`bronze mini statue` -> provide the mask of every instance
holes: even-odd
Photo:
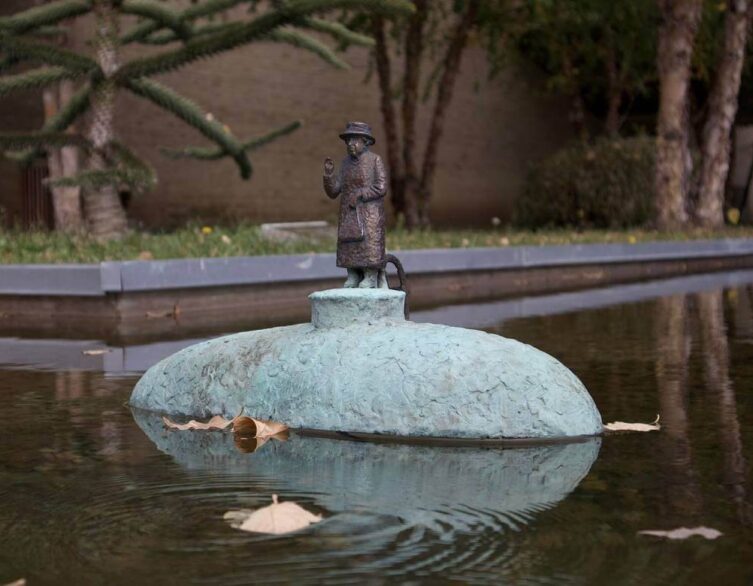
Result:
[[[362,122],[350,122],[340,137],[347,145],[347,156],[343,159],[339,172],[335,172],[334,162],[330,158],[325,159],[323,180],[325,193],[332,199],[340,197],[340,205],[337,250],[337,266],[347,268],[348,276],[344,286],[350,288],[357,287],[366,288],[387,287],[385,272],[385,219],[384,200],[387,190],[387,175],[381,159],[377,154],[370,152],[369,147],[375,143],[370,127]]]

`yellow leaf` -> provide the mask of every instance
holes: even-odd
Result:
[[[620,431],[627,431],[646,432],[659,430],[660,428],[659,421],[660,417],[658,414],[656,419],[652,424],[638,423],[613,422],[604,425],[605,431],[611,431],[615,432]]]
[[[273,504],[254,511],[243,510],[235,511],[228,511],[223,517],[230,522],[232,526],[241,530],[250,532],[272,534],[282,534],[289,533],[303,529],[322,520],[321,515],[315,515],[293,502],[278,503],[277,495],[273,495]]]
[[[207,235],[212,234],[213,230],[213,228],[209,226],[203,226],[201,229],[201,233],[205,235]]]
[[[740,210],[736,208],[729,208],[726,214],[728,222],[733,225],[737,225],[740,221],[741,215]]]
[[[632,244],[636,244],[637,243],[637,239],[634,235],[630,235],[628,238],[628,243]]]

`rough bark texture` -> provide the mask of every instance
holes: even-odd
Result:
[[[386,138],[386,153],[389,170],[389,178],[392,204],[396,215],[399,216],[405,214],[405,205],[404,184],[397,121],[395,110],[392,98],[391,71],[391,65],[386,41],[384,20],[380,17],[374,19],[372,32],[375,42],[374,48],[377,74],[380,91],[380,106]]]
[[[709,110],[702,137],[702,161],[698,202],[695,215],[696,222],[701,226],[711,228],[721,227],[724,223],[724,204],[725,188],[730,165],[731,131],[738,107],[738,96],[745,53],[746,44],[751,18],[751,3],[747,0],[731,0],[725,19],[724,38],[724,45],[709,98]]]
[[[444,70],[439,84],[438,93],[433,113],[422,169],[419,193],[419,221],[422,226],[430,225],[429,208],[431,196],[431,186],[436,167],[437,153],[447,109],[450,103],[463,52],[468,40],[468,34],[476,19],[479,10],[480,0],[470,0],[465,12],[461,17],[452,36],[445,58]]]
[[[410,19],[406,35],[405,52],[405,66],[403,88],[402,117],[403,133],[403,160],[405,203],[405,221],[408,228],[416,227],[419,223],[418,210],[418,201],[419,181],[415,159],[416,147],[416,114],[418,99],[418,89],[420,78],[420,68],[424,42],[423,36],[425,23],[428,11],[428,0],[415,0],[415,11]]]
[[[681,227],[688,222],[687,200],[690,171],[687,156],[688,128],[687,121],[688,93],[691,60],[694,42],[701,14],[702,0],[659,0],[662,22],[659,32],[658,53],[658,67],[660,86],[660,102],[657,125],[656,206],[657,215],[656,222],[658,228],[667,230]]]
[[[59,187],[51,186],[51,190],[54,215],[54,225],[56,230],[72,233],[80,231],[83,226],[83,221],[80,196],[80,187]],[[72,146],[59,149],[48,149],[48,165],[50,182],[63,178],[75,176],[79,170],[77,148]],[[69,80],[52,86],[44,90],[43,97],[45,108],[45,118],[48,119],[68,103],[73,93],[73,84]]]
[[[93,149],[89,159],[89,171],[99,172],[108,170],[107,152],[114,138],[114,104],[116,88],[112,79],[119,66],[116,43],[118,32],[115,11],[110,0],[101,0],[95,3],[97,22],[96,50],[98,62],[105,76],[105,80],[92,95],[91,125],[88,137]],[[109,183],[97,188],[84,189],[85,211],[91,233],[97,238],[104,240],[117,239],[125,234],[127,227],[125,212],[121,204],[117,187],[114,183]]]
[[[615,54],[613,48],[608,44],[606,66],[607,70],[608,92],[608,107],[604,127],[606,134],[613,136],[617,136],[621,125],[620,114],[620,108],[622,101],[622,87],[619,70]]]

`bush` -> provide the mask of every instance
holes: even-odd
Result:
[[[579,143],[562,149],[531,170],[523,192],[516,202],[513,219],[514,224],[528,228],[552,227],[605,228],[622,228],[646,224],[653,217],[655,153],[655,140],[649,137],[612,139],[603,138],[591,143]]]

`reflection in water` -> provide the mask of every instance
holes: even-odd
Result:
[[[511,449],[439,447],[373,443],[309,437],[293,434],[287,442],[268,442],[253,454],[242,454],[234,444],[232,433],[184,433],[166,430],[160,416],[139,410],[133,410],[135,420],[157,447],[188,469],[213,470],[242,475],[252,471],[255,475],[277,481],[283,487],[291,482],[299,490],[322,494],[321,506],[332,512],[377,512],[401,518],[408,525],[421,525],[436,531],[451,527],[457,530],[467,530],[476,524],[488,524],[498,529],[509,528],[516,529],[526,523],[530,513],[550,507],[570,493],[588,472],[598,453],[601,440],[593,437],[584,442]]]
[[[656,331],[656,373],[662,428],[660,447],[665,465],[662,469],[664,484],[671,488],[666,494],[668,498],[666,504],[668,509],[667,520],[671,519],[671,512],[675,513],[677,520],[699,517],[702,509],[702,494],[694,468],[689,435],[687,369],[691,346],[688,318],[688,304],[685,296],[678,295],[659,299],[656,305],[655,327]]]
[[[321,525],[322,530],[353,533],[353,523],[363,532],[369,524],[379,530],[362,533],[363,541],[354,553],[364,554],[362,547],[373,549],[378,540],[385,549],[398,548],[394,553],[373,561],[373,565],[386,568],[397,564],[405,570],[438,563],[438,559],[422,560],[428,532],[437,536],[445,543],[441,556],[450,565],[478,563],[481,554],[493,561],[503,559],[504,541],[498,541],[496,550],[486,547],[471,554],[473,540],[451,545],[463,533],[484,537],[484,531],[519,531],[533,519],[534,514],[554,506],[574,490],[587,473],[598,455],[600,438],[591,438],[585,442],[512,449],[439,447],[358,442],[291,435],[288,442],[269,442],[253,454],[239,453],[231,434],[166,431],[160,417],[146,412],[134,410],[134,419],[159,449],[187,469],[209,471],[241,477],[251,474],[265,480],[269,490],[293,491],[316,495],[315,504],[327,511],[328,523]]]
[[[722,290],[697,294],[698,309],[703,351],[704,378],[710,395],[715,398],[717,403],[718,427],[723,459],[723,483],[736,505],[738,518],[743,523],[750,526],[753,522],[752,506],[746,500],[746,476],[747,464],[744,456],[734,388],[729,376],[729,351],[725,323]],[[743,299],[739,305],[744,314],[750,319],[750,309],[748,291],[743,289]]]

